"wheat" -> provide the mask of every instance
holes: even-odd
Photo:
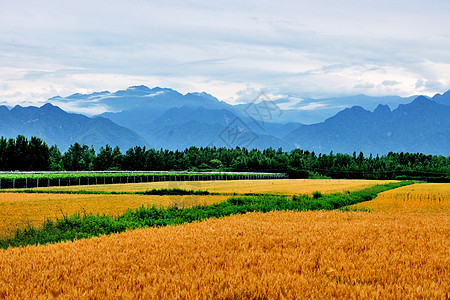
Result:
[[[191,190],[207,190],[210,192],[231,194],[236,193],[240,194],[247,193],[265,193],[290,195],[297,194],[311,194],[315,191],[319,191],[323,193],[330,193],[360,190],[378,184],[383,184],[396,181],[388,180],[356,180],[334,179],[278,179],[276,180],[244,180],[222,181],[194,181],[162,182],[140,183],[105,185],[77,186],[61,187],[39,188],[39,190],[44,190],[49,189],[55,191],[75,191],[79,190],[96,191],[113,191],[132,192],[175,187],[177,188]]]
[[[450,184],[446,183],[423,183],[403,187],[381,193],[373,200],[355,205],[356,208],[366,208],[375,211],[387,211],[410,212],[450,212]]]
[[[36,226],[40,225],[48,218],[52,219],[61,218],[65,215],[80,214],[103,214],[115,216],[129,209],[134,209],[143,205],[150,206],[165,207],[169,206],[186,207],[190,207],[196,205],[208,205],[226,200],[229,196],[196,196],[192,195],[182,196],[112,195],[66,194],[5,193],[0,193],[0,236],[4,236],[13,233],[16,229],[25,227],[29,224]]]
[[[44,246],[34,246],[0,251],[0,298],[14,299],[59,298],[184,299],[189,298],[210,299],[285,298],[289,299],[308,298],[449,298],[450,279],[450,213],[373,213],[332,211],[334,212],[289,212],[255,213],[178,226],[137,230],[103,237]]]

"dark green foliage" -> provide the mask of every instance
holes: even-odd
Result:
[[[97,155],[92,147],[74,142],[63,155],[55,145],[49,149],[47,145],[37,138],[31,138],[30,142],[24,136],[19,136],[15,139],[0,138],[0,170],[8,171],[15,170],[59,170],[88,171],[92,170],[105,171],[111,170],[174,171],[195,170],[212,171],[251,172],[276,172],[287,173],[290,178],[344,178],[418,180],[424,180],[436,182],[450,182],[450,157],[441,156],[418,153],[396,153],[390,152],[384,156],[372,155],[365,157],[363,153],[350,155],[337,153],[319,154],[306,150],[296,149],[289,152],[284,152],[280,149],[269,148],[262,151],[255,149],[250,150],[238,147],[234,149],[210,147],[200,148],[194,146],[181,151],[147,149],[139,146],[128,149],[123,155],[118,147],[113,148],[106,144]]]
[[[208,206],[199,206],[181,209],[176,207],[163,208],[149,207],[141,207],[135,210],[129,210],[115,218],[103,215],[81,215],[65,216],[55,221],[47,220],[39,230],[31,226],[22,230],[18,230],[13,237],[0,240],[0,248],[14,247],[37,244],[41,244],[92,237],[98,235],[115,233],[136,228],[175,225],[208,219],[213,217],[218,218],[235,214],[243,214],[249,212],[263,212],[292,210],[296,211],[315,210],[331,210],[369,200],[375,198],[378,193],[413,183],[411,180],[401,182],[375,186],[359,191],[343,194],[324,195],[316,199],[307,195],[297,195],[292,197],[277,195],[238,196],[230,198],[226,201]]]
[[[50,163],[50,154],[48,145],[39,138],[33,137],[29,140],[24,135],[20,135],[15,139],[6,139],[0,136],[0,171],[12,171],[16,170],[27,171],[38,171],[36,170],[44,171],[49,169]]]
[[[317,191],[314,191],[313,194],[312,193],[314,199],[317,199],[322,197],[322,196],[321,192]]]

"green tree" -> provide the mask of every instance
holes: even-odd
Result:
[[[49,152],[49,159],[50,163],[49,168],[51,171],[63,171],[64,169],[63,157],[61,153],[61,152],[57,146],[58,145],[54,145],[50,147]]]

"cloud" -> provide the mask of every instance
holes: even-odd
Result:
[[[431,91],[442,90],[447,88],[448,86],[441,81],[437,80],[428,80],[418,79],[415,85],[416,89],[426,92]]]
[[[380,83],[384,86],[394,86],[399,84],[400,82],[393,80],[385,80]]]
[[[403,96],[423,93],[430,95],[450,89],[450,38],[448,31],[450,20],[446,13],[450,8],[450,2],[441,0],[429,1],[419,0],[407,4],[383,0],[375,2],[350,0],[345,4],[329,0],[313,2],[299,1],[230,1],[224,2],[192,1],[89,1],[85,0],[66,2],[51,0],[36,1],[27,0],[3,2],[0,14],[0,100],[10,103],[43,103],[47,98],[57,95],[66,96],[77,92],[86,93],[105,90],[115,91],[131,85],[141,84],[174,88],[181,92],[204,91],[230,103],[241,103],[251,101],[257,93],[263,91],[276,97],[290,95],[298,98],[339,96],[360,93],[375,95],[397,94]]]
[[[354,86],[357,89],[371,89],[375,87],[375,84],[368,82],[364,82],[366,83],[359,83]]]

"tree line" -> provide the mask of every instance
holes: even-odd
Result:
[[[155,149],[138,146],[128,149],[124,154],[119,147],[104,146],[99,149],[98,153],[91,147],[77,143],[72,144],[66,152],[62,153],[56,145],[50,147],[43,141],[36,137],[26,138],[20,134],[16,139],[0,137],[0,171],[12,171],[16,170],[25,171],[77,171],[136,170],[167,171],[171,170],[182,171],[245,171],[286,172],[293,178],[306,178],[327,176],[334,178],[356,178],[379,179],[407,178],[422,179],[448,180],[450,176],[450,157],[417,153],[398,153],[390,152],[386,155],[366,156],[361,152],[352,155],[339,153],[319,154],[307,150],[297,149],[288,152],[281,149],[268,148],[264,150],[240,148],[192,147],[182,150]]]

